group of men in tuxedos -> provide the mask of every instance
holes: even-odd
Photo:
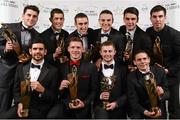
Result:
[[[66,30],[62,29],[64,22],[64,14],[62,10],[58,8],[51,9],[50,18],[51,26],[40,34],[33,28],[38,19],[39,11],[38,7],[33,5],[29,5],[24,8],[22,18],[22,22],[18,23],[6,24],[13,32],[16,36],[21,49],[22,53],[26,53],[32,58],[22,63],[19,63],[19,58],[15,51],[15,44],[11,41],[7,40],[0,36],[0,90],[0,118],[23,118],[24,108],[22,101],[21,88],[21,82],[25,80],[26,73],[30,72],[30,98],[28,118],[90,118],[105,119],[116,118],[126,119],[128,115],[131,118],[166,118],[167,116],[165,101],[168,100],[169,118],[180,118],[179,93],[179,85],[180,39],[180,34],[177,30],[165,25],[166,9],[159,5],[152,8],[150,14],[150,18],[153,26],[149,28],[145,32],[137,25],[139,18],[139,11],[134,7],[129,7],[124,10],[123,17],[125,25],[120,26],[119,31],[113,28],[112,25],[114,20],[112,12],[108,10],[102,10],[99,15],[99,19],[100,28],[94,30],[89,27],[89,23],[88,16],[83,13],[76,14],[74,18],[74,23],[76,30],[69,34]],[[155,89],[156,98],[157,102],[156,111],[152,111],[152,105],[148,92],[144,83],[145,75],[151,72],[154,76],[156,84]],[[163,63],[159,63],[155,58],[154,48],[157,36],[160,38],[160,46],[163,58]],[[75,89],[73,93],[71,90],[72,86]],[[14,99],[14,104],[12,107],[12,99]],[[0,29],[1,35],[4,29]],[[76,97],[72,99],[72,93]],[[75,80],[72,83],[70,79]],[[130,39],[130,45],[128,41]]]

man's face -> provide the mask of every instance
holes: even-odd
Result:
[[[155,31],[159,31],[164,28],[166,17],[163,11],[159,11],[157,12],[153,12],[150,18],[150,19],[155,30]]]
[[[111,63],[113,61],[114,57],[114,56],[116,53],[116,52],[113,46],[111,45],[107,46],[102,46],[101,51],[100,49],[100,53],[102,57],[103,61],[108,62],[106,63]]]
[[[123,19],[127,30],[130,31],[134,30],[136,27],[137,21],[138,23],[138,19],[136,15],[131,13],[126,13]]]
[[[76,41],[72,41],[72,43],[71,41],[68,47],[68,51],[70,55],[71,60],[80,60],[82,56],[82,53],[84,50],[81,42]]]
[[[135,56],[135,60],[133,61],[135,65],[136,65],[139,70],[143,71],[147,71],[148,68],[149,70],[150,59],[147,55],[146,53],[139,53]]]
[[[76,22],[75,25],[77,29],[78,32],[80,32],[80,34],[85,35],[87,34],[89,24],[88,19],[89,18],[83,17],[81,18],[76,18]]]
[[[104,32],[106,32],[110,31],[113,23],[113,16],[110,14],[101,14],[99,18],[99,22],[100,26]]]
[[[64,22],[64,15],[60,13],[55,13],[53,17],[51,19],[50,17],[51,24],[52,22],[52,27],[57,31],[61,30],[63,26]]]
[[[30,28],[32,27],[37,23],[38,19],[38,13],[37,12],[30,9],[25,10],[27,11],[22,15],[22,20],[27,27]]]
[[[31,54],[33,60],[37,62],[38,62],[42,61],[47,52],[47,51],[44,46],[44,44],[40,43],[36,43],[34,44],[33,44],[31,49],[29,49],[29,53]]]

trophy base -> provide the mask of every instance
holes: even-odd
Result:
[[[77,106],[79,103],[80,102],[76,100],[72,100],[71,103],[75,106]]]
[[[103,109],[104,109],[108,108],[105,106],[110,102],[106,101],[103,101]]]
[[[29,114],[29,110],[28,109],[24,109],[22,113],[22,117],[25,118],[27,118]]]
[[[157,114],[159,109],[158,107],[153,107],[152,110],[153,113],[154,111],[156,115]]]

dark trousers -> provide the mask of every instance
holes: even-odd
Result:
[[[17,112],[17,107],[15,106],[14,105],[11,109],[6,112],[3,116],[4,119],[14,119],[19,118]],[[38,110],[34,109],[29,109],[29,114],[28,118],[35,119],[37,119],[40,118],[38,119],[43,118],[47,117]]]

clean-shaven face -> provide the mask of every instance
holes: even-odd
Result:
[[[64,15],[60,13],[54,13],[53,18],[50,18],[51,24],[52,22],[52,27],[57,31],[61,30],[63,26],[64,22]]]
[[[78,17],[80,18],[76,18],[76,22],[75,25],[77,29],[78,32],[80,32],[80,34],[85,35],[87,34],[89,24],[88,19],[89,18],[83,17]]]
[[[82,56],[82,53],[84,50],[82,43],[77,41],[74,41],[70,42],[70,43],[68,47],[68,51],[70,55],[71,60],[80,60]]]
[[[131,13],[126,13],[123,19],[127,30],[130,31],[134,30],[136,27],[137,21],[138,23],[138,19],[136,15]]]
[[[38,13],[37,12],[30,9],[25,10],[27,11],[22,15],[22,20],[24,23],[28,28],[32,28],[37,22],[38,20]]]
[[[150,59],[146,53],[139,53],[135,56],[135,60],[133,61],[134,63],[140,71],[147,71],[149,69]]]
[[[165,25],[166,15],[165,17],[164,11],[159,11],[157,12],[153,12],[150,18],[151,21],[154,29],[156,30],[154,31],[159,31],[163,29]]]
[[[111,14],[107,14],[103,13],[104,14],[101,14],[99,18],[99,22],[101,29],[105,32],[106,32],[110,31],[113,23],[113,16]]]
[[[114,59],[114,55],[115,57],[116,52],[113,46],[111,45],[107,46],[102,46],[100,53],[104,62],[109,63],[111,63]]]

